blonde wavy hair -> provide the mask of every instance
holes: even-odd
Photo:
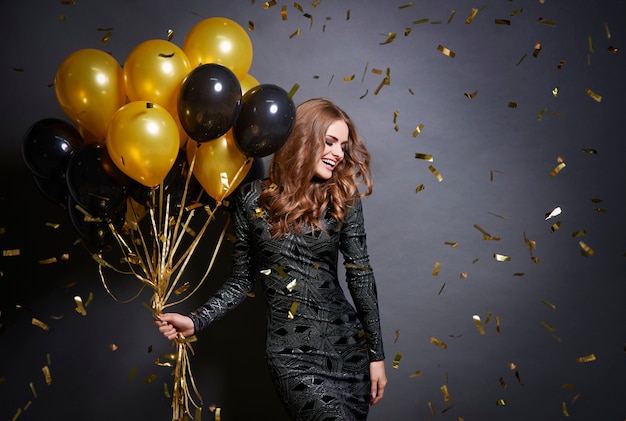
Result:
[[[366,196],[372,193],[372,178],[370,168],[370,155],[358,134],[350,117],[340,108],[328,99],[322,98],[313,98],[297,106],[294,128],[284,145],[273,156],[269,171],[269,182],[272,186],[263,190],[258,203],[267,211],[271,223],[270,232],[274,238],[279,238],[290,232],[298,233],[304,227],[324,229],[321,223],[326,211],[342,224],[347,210],[353,203],[357,196]],[[315,169],[321,158],[324,151],[326,134],[329,126],[338,120],[346,122],[349,132],[348,141],[344,150],[344,157],[334,169],[330,180],[321,179],[315,176]],[[366,189],[361,192],[357,187],[362,183]]]

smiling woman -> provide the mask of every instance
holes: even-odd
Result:
[[[308,98],[330,98],[349,114],[371,157],[372,180],[357,173],[369,157],[360,153],[350,126],[342,160],[332,155],[322,160],[328,127],[343,117],[335,114],[314,130],[315,143],[300,161],[301,147],[285,152],[274,175],[283,171],[301,176],[294,185],[274,182],[287,193],[299,195],[298,187],[316,189],[319,183],[352,197],[341,173],[349,172],[361,178],[361,193],[368,194],[368,181],[375,184],[374,192],[362,201],[367,227],[367,246],[375,272],[389,386],[382,401],[369,409],[369,420],[445,419],[449,420],[624,419],[624,309],[626,261],[626,196],[621,185],[626,178],[624,130],[626,3],[622,0],[596,2],[519,0],[493,2],[344,0],[340,1],[274,2],[242,0],[62,1],[3,1],[4,34],[0,75],[0,179],[0,419],[23,421],[45,419],[167,419],[171,412],[172,370],[163,363],[172,352],[141,302],[150,302],[147,294],[124,306],[110,299],[99,280],[98,267],[72,224],[81,224],[89,236],[100,241],[100,225],[89,221],[68,200],[66,172],[55,165],[60,155],[49,150],[34,163],[41,172],[35,179],[21,157],[21,141],[32,123],[54,117],[76,128],[57,100],[54,79],[60,64],[74,51],[100,49],[97,60],[115,58],[130,77],[147,77],[158,69],[133,67],[124,62],[143,41],[159,39],[182,48],[185,35],[206,18],[221,16],[239,24],[254,46],[254,60],[241,83],[243,116],[233,143],[246,157],[266,155],[255,178],[266,178],[271,153],[254,147],[258,132],[288,131],[291,123],[266,108],[258,122],[254,119],[268,94],[244,103],[245,94],[260,84],[281,86],[298,105]],[[222,420],[292,419],[283,409],[265,364],[266,306],[260,281],[251,295],[234,312],[197,334],[192,362],[195,382],[204,400],[202,419],[214,419],[219,408]],[[169,310],[187,314],[200,306],[229,278],[233,243],[225,240],[214,271],[192,300]],[[221,231],[206,233],[182,282],[201,279]],[[283,202],[278,219],[313,208],[306,194]],[[96,116],[82,112],[78,117],[101,134],[77,127],[86,143],[104,140]],[[109,285],[123,298],[135,296],[137,283],[109,274]],[[153,63],[181,60],[177,49],[154,49]],[[333,204],[326,209],[351,220],[353,208]],[[199,149],[232,151],[209,138]],[[313,175],[320,161],[332,175],[328,180]],[[270,272],[272,280],[290,285],[293,278]],[[82,296],[87,315],[76,312],[76,296]],[[96,79],[82,90],[97,98]],[[186,163],[189,150],[180,150],[175,164]],[[215,40],[200,37],[208,48],[218,49]],[[238,49],[245,48],[246,38],[237,31]],[[142,87],[164,89],[164,73],[157,84]],[[271,212],[263,211],[252,222],[261,223]],[[228,212],[217,212],[214,217],[225,224]],[[306,249],[299,244],[289,249],[300,256]],[[336,322],[346,327],[353,322],[348,315]],[[98,189],[87,189],[88,198],[98,199]],[[229,57],[235,64],[252,53]],[[179,127],[181,147],[189,136]],[[72,172],[74,183],[89,182]],[[209,162],[224,161],[218,153]],[[181,187],[171,194],[182,198]]]

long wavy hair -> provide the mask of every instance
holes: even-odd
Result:
[[[328,99],[313,98],[297,106],[294,128],[284,145],[274,153],[269,170],[270,187],[263,190],[259,200],[260,204],[267,212],[272,223],[270,233],[275,238],[279,238],[290,232],[299,232],[305,226],[325,230],[321,223],[326,211],[342,224],[347,210],[353,203],[357,196],[366,196],[372,193],[372,178],[370,168],[370,155],[358,134],[350,117],[340,108]],[[316,177],[315,170],[323,155],[327,130],[335,121],[344,121],[348,128],[348,140],[344,150],[344,157],[333,170],[331,178],[327,180]],[[365,186],[364,192],[358,189],[359,183]]]

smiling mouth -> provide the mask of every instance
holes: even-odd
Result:
[[[325,165],[331,169],[335,169],[334,168],[336,165],[337,164],[333,161],[328,160],[324,159],[322,159],[322,161]]]

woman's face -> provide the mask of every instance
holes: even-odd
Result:
[[[342,120],[337,120],[328,127],[325,137],[324,144],[324,149],[321,158],[315,168],[315,176],[327,180],[331,178],[333,171],[336,166],[344,157],[344,151],[348,142],[349,130],[347,124]]]

